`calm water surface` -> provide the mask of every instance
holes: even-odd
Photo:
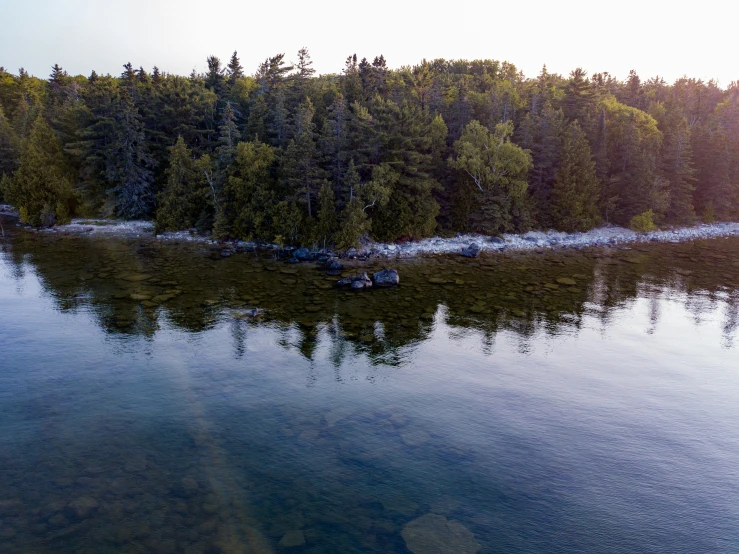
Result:
[[[141,239],[118,240],[55,236],[17,230],[0,252],[0,551],[5,552],[170,552],[174,553],[351,552],[739,552],[739,239],[633,248],[504,255],[471,260],[453,258],[398,262],[400,287],[353,294],[335,289],[334,280],[310,264],[295,266],[246,252],[223,259],[206,246],[161,244]],[[440,547],[430,551],[405,540],[411,530]],[[438,544],[449,525],[458,531],[457,543]],[[263,316],[251,318],[252,307],[265,309]]]

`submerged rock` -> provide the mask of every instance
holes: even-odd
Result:
[[[299,547],[305,545],[305,539],[304,534],[302,530],[294,530],[292,531],[288,531],[282,538],[279,543],[279,546],[286,548]]]
[[[461,524],[455,521],[451,521],[442,516],[428,513],[410,522],[404,527],[401,534],[408,549],[414,554],[474,554],[481,548],[475,539],[473,533]]]
[[[399,275],[397,271],[393,269],[386,269],[386,268],[382,270],[373,274],[372,279],[375,286],[381,287],[394,286],[399,284]]]
[[[350,286],[354,290],[359,290],[372,287],[372,280],[368,277],[367,273],[363,273],[346,278],[337,281],[337,286],[343,287],[344,286]]]
[[[475,258],[479,255],[480,249],[479,245],[475,243],[471,243],[465,248],[460,251],[461,256],[471,258]]]
[[[95,513],[99,506],[98,502],[93,498],[89,497],[82,497],[69,503],[67,513],[71,516],[79,520],[86,519]]]

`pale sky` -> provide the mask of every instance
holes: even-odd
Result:
[[[488,58],[511,62],[531,78],[546,64],[550,72],[565,74],[580,66],[590,73],[606,71],[622,79],[634,68],[643,80],[658,74],[670,82],[683,75],[705,79],[715,78],[724,87],[739,77],[735,29],[736,15],[728,1],[705,0],[698,2],[635,0],[607,2],[563,0],[516,2],[457,0],[436,3],[429,1],[374,0],[369,2],[318,0],[251,1],[209,0],[0,0],[0,65],[15,74],[20,66],[36,76],[47,78],[52,64],[58,63],[71,74],[110,73],[118,76],[125,61],[150,70],[155,65],[170,73],[189,74],[193,68],[204,72],[208,54],[217,55],[225,64],[236,49],[247,74],[252,74],[266,57],[284,52],[288,60],[295,60],[299,47],[308,47],[318,73],[340,73],[346,57],[356,52],[359,58],[383,54],[392,68],[415,64],[424,59]]]

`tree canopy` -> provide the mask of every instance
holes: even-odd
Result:
[[[235,52],[223,58],[208,56],[206,73],[178,77],[155,66],[150,72],[127,61],[119,75],[70,75],[56,63],[46,79],[0,70],[0,195],[21,209],[25,222],[50,225],[76,215],[155,219],[157,230],[193,229],[220,238],[246,238],[348,248],[366,237],[390,242],[455,231],[508,232],[536,227],[584,231],[604,220],[627,225],[634,217],[650,212],[656,225],[739,218],[739,83],[721,89],[715,82],[684,77],[669,85],[659,78],[641,79],[634,71],[622,82],[606,72],[591,75],[577,67],[568,77],[549,73],[545,67],[539,75],[528,79],[510,63],[493,60],[426,60],[392,70],[382,55],[364,57],[351,53],[338,74],[316,75],[308,48],[299,49],[292,64],[283,52],[269,57],[248,75]]]

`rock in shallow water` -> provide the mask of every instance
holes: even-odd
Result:
[[[473,554],[479,551],[480,546],[475,539],[473,534],[468,529],[458,522],[448,520],[442,516],[430,513],[417,518],[406,525],[401,533],[408,549],[415,554]]]
[[[298,248],[293,254],[293,258],[298,261],[307,261],[312,260],[316,257],[306,248]]]
[[[69,503],[67,513],[71,516],[78,520],[81,520],[91,516],[92,514],[96,512],[99,506],[98,502],[94,498],[88,497],[82,497]]]
[[[337,281],[337,286],[343,287],[344,286],[350,286],[354,290],[359,290],[372,287],[372,281],[366,273],[363,273],[346,278]]]
[[[392,269],[384,269],[380,271],[373,274],[372,278],[375,286],[381,287],[386,286],[394,286],[399,284],[399,275],[397,271]]]
[[[460,255],[464,257],[475,258],[479,255],[480,247],[476,243],[472,243],[465,248],[461,250]]]

